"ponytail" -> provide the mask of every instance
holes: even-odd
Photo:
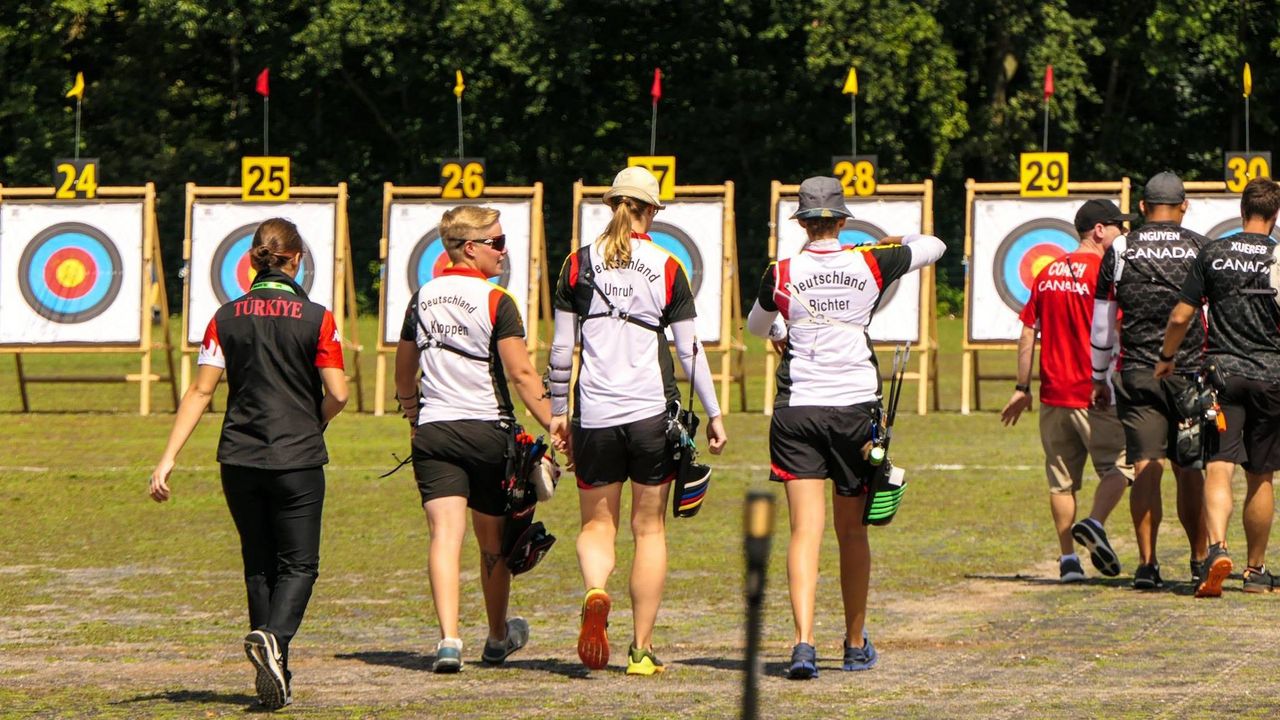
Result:
[[[633,221],[641,217],[648,205],[630,197],[623,196],[615,198],[616,202],[611,202],[614,214],[605,230],[596,241],[597,247],[604,256],[604,267],[609,268],[625,268],[631,262],[631,238],[634,226]]]
[[[249,260],[254,270],[259,273],[283,266],[290,258],[304,250],[303,242],[295,224],[282,218],[271,218],[260,224],[254,235],[249,252]]]

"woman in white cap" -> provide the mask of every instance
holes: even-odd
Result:
[[[685,270],[674,256],[652,242],[647,234],[661,206],[657,179],[645,168],[631,167],[619,172],[603,199],[614,211],[609,225],[594,243],[588,243],[565,259],[555,293],[555,334],[550,356],[551,431],[554,436],[569,424],[579,490],[582,528],[576,545],[585,587],[578,653],[588,669],[606,668],[610,652],[606,628],[611,599],[605,588],[614,565],[622,486],[628,478],[632,481],[631,526],[636,544],[630,582],[634,629],[626,673],[650,676],[665,669],[652,650],[652,635],[666,577],[665,513],[675,466],[667,445],[668,405],[680,397],[665,334],[669,329],[685,372],[690,377],[709,418],[707,432],[710,452],[719,455],[727,439],[709,369],[694,329],[694,299]],[[575,335],[580,331],[582,351],[571,424],[567,416]]]
[[[788,548],[788,580],[796,632],[788,678],[807,679],[818,676],[814,626],[819,549],[825,526],[825,478],[831,478],[845,620],[843,670],[868,670],[877,663],[877,654],[864,627],[870,571],[870,547],[862,519],[868,484],[876,469],[866,457],[877,421],[881,383],[867,328],[886,288],[902,275],[938,261],[946,246],[936,237],[921,235],[883,238],[878,246],[867,250],[843,248],[838,235],[851,214],[845,204],[842,187],[834,177],[813,177],[800,184],[798,210],[793,216],[804,228],[809,239],[797,255],[771,264],[764,274],[756,303],[749,313],[748,330],[773,340],[783,357],[777,372],[778,389],[770,429],[771,480],[785,482],[792,531]]]

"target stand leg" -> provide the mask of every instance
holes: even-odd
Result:
[[[26,413],[30,413],[30,408],[22,357],[22,353],[15,353],[14,357],[15,361],[17,378],[22,408],[22,412]]]
[[[973,351],[969,350],[965,350],[962,354],[962,376],[961,399],[961,415],[969,415],[971,411],[971,401],[972,387],[974,380],[974,366]]]
[[[387,363],[385,353],[378,352],[376,356],[375,379],[375,388],[374,407],[373,414],[377,417],[385,416],[386,404],[386,381]]]

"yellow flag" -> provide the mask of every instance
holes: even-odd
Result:
[[[1244,67],[1243,76],[1243,85],[1244,91],[1243,95],[1246,99],[1250,97],[1252,89],[1252,79],[1250,65],[1246,62]]]
[[[73,86],[64,97],[69,98],[74,97],[79,100],[83,100],[84,86],[83,72],[77,72]]]
[[[843,94],[850,94],[856,96],[858,95],[858,83],[857,79],[856,68],[851,67],[847,76],[842,90]]]
[[[458,99],[461,99],[465,88],[462,71],[457,69],[456,74],[456,83],[453,92]]]

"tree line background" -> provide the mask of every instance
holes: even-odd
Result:
[[[859,152],[879,154],[881,183],[935,179],[936,232],[952,248],[942,264],[940,296],[944,311],[955,306],[963,280],[964,180],[1016,180],[1018,153],[1040,148],[1043,68],[1054,65],[1056,88],[1051,107],[1050,149],[1071,152],[1073,180],[1144,179],[1167,168],[1189,179],[1221,179],[1223,150],[1244,149],[1241,67],[1253,66],[1252,148],[1271,150],[1278,126],[1271,112],[1280,97],[1280,3],[1275,0],[1152,0],[1148,2],[1061,0],[685,0],[10,0],[0,4],[0,184],[49,185],[52,158],[72,154],[74,101],[63,99],[76,70],[86,73],[82,154],[101,157],[102,184],[156,183],[160,194],[159,223],[172,301],[179,297],[185,182],[237,185],[241,155],[261,153],[262,109],[253,81],[263,67],[271,68],[271,152],[291,156],[294,184],[349,184],[351,237],[361,309],[376,311],[383,183],[437,185],[439,161],[456,153],[454,69],[465,72],[464,114],[467,154],[486,157],[489,185],[545,183],[547,236],[554,275],[569,244],[572,181],[607,184],[629,154],[648,154],[651,70],[664,70],[657,151],[678,156],[680,183],[734,182],[744,298],[748,303],[767,258],[769,182],[830,173],[830,156],[849,153],[849,99],[839,92],[850,65],[859,75]]]

